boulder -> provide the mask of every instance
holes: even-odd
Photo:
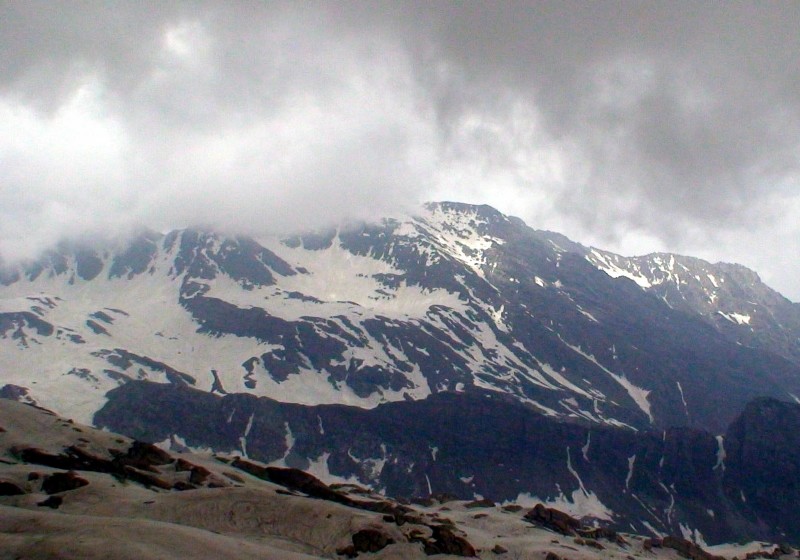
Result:
[[[448,554],[456,556],[473,557],[477,554],[476,549],[463,537],[455,533],[451,528],[441,525],[430,525],[432,532],[431,538],[424,543],[424,549],[427,555],[440,554]]]
[[[63,502],[63,497],[59,496],[50,496],[42,502],[38,502],[36,505],[40,507],[49,507],[52,509],[58,509]]]
[[[492,500],[486,499],[480,499],[482,500],[477,500],[466,503],[465,506],[467,508],[493,508],[496,504]]]
[[[170,454],[152,444],[146,443],[139,441],[134,441],[127,453],[116,458],[123,464],[128,465],[144,470],[154,470],[153,467],[166,465],[174,462],[175,460]]]
[[[389,535],[377,528],[366,528],[356,532],[352,536],[353,547],[356,553],[363,552],[373,553],[381,550],[390,544],[396,542]]]
[[[0,480],[0,496],[12,496],[21,495],[26,493],[24,489],[15,483],[10,481],[4,480]]]
[[[579,521],[568,514],[556,509],[547,507],[539,503],[523,517],[533,523],[547,528],[564,535],[575,535],[577,530],[582,526]]]
[[[49,495],[73,490],[90,484],[87,480],[80,477],[73,471],[69,471],[64,473],[55,473],[45,477],[42,483],[42,490]]]
[[[661,545],[665,548],[670,548],[677,551],[682,557],[692,560],[724,560],[723,557],[710,554],[704,550],[698,545],[685,539],[673,536],[666,536],[661,541]]]

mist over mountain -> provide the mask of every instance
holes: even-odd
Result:
[[[290,237],[251,238],[192,228],[163,234],[144,231],[127,244],[91,245],[65,242],[33,263],[4,268],[0,283],[1,395],[177,449],[211,449],[309,470],[328,480],[348,479],[400,497],[445,492],[462,497],[487,496],[496,501],[541,500],[578,514],[647,532],[646,516],[655,532],[676,533],[689,526],[714,542],[740,537],[773,539],[794,533],[781,521],[787,509],[751,505],[762,490],[763,469],[750,469],[740,416],[764,396],[790,404],[800,396],[800,309],[744,267],[669,254],[629,258],[575,243],[560,234],[537,230],[490,207],[444,202],[428,204],[413,213]]]

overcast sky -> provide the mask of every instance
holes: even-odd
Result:
[[[669,251],[746,264],[792,300],[800,301],[800,91],[800,2],[519,2],[331,2],[327,3],[195,2],[44,2],[0,0],[0,253],[8,259],[34,254],[66,235],[108,236],[145,226],[160,230],[203,224],[246,233],[278,232],[395,212],[424,201],[445,199],[488,204],[525,219],[532,227],[559,231],[578,241],[626,254]]]

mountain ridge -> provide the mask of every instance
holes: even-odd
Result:
[[[37,397],[56,410],[79,415],[86,422],[103,405],[105,392],[132,378],[171,382],[167,373],[209,391],[245,392],[311,404],[339,402],[371,408],[384,401],[424,398],[433,392],[479,387],[508,393],[547,415],[636,428],[685,424],[721,430],[750,399],[761,394],[791,399],[800,392],[793,346],[780,347],[777,341],[795,336],[791,323],[742,324],[695,307],[695,300],[675,298],[611,277],[596,251],[534,229],[489,207],[452,203],[427,204],[417,216],[287,238],[258,240],[187,229],[163,235],[145,232],[126,248],[96,250],[68,247],[2,277],[0,323],[7,359],[1,364],[8,382],[36,393],[31,381],[52,386]],[[50,372],[15,371],[27,363]],[[60,402],[48,394],[71,387]],[[619,271],[635,266],[617,257]]]

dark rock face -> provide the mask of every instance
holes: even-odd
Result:
[[[800,524],[800,511],[797,507],[800,499],[800,405],[761,398],[747,406],[744,411],[732,424],[724,441],[727,454],[724,491],[730,500],[740,503],[739,507],[749,514],[752,519],[772,528],[779,534],[793,535]]]
[[[544,417],[507,396],[490,393],[439,393],[423,401],[389,403],[370,410],[331,405],[310,407],[239,395],[216,396],[187,388],[140,382],[126,384],[110,393],[108,403],[95,417],[97,424],[144,440],[161,441],[176,433],[190,445],[207,446],[226,453],[240,453],[241,438],[249,424],[247,455],[264,463],[281,459],[302,469],[325,456],[331,474],[356,478],[395,497],[427,496],[430,492],[470,499],[478,492],[489,502],[504,502],[526,492],[545,501],[579,491],[614,513],[610,529],[647,531],[643,519],[664,533],[680,534],[680,523],[700,531],[708,543],[741,538],[800,541],[791,476],[800,465],[794,450],[800,449],[792,418],[800,419],[800,406],[769,400],[755,401],[721,441],[711,434],[686,428],[640,433],[624,429],[567,424]],[[259,466],[259,475],[312,495],[338,500],[334,491],[304,472]],[[760,487],[788,494],[785,500],[757,500]],[[780,418],[783,428],[773,433],[773,417]],[[292,432],[293,447],[286,449],[286,429]],[[773,467],[769,462],[780,450],[783,454]],[[126,411],[138,410],[136,418]]]
[[[6,384],[0,388],[0,398],[3,398],[13,400],[20,402],[27,402],[30,398],[30,389],[11,384]]]
[[[129,279],[137,275],[145,273],[151,268],[151,264],[158,251],[158,242],[161,236],[153,232],[145,232],[140,236],[135,238],[131,243],[129,247],[114,258],[109,271],[109,278],[119,278],[126,277]]]
[[[757,273],[738,264],[722,263],[713,264],[693,257],[659,253],[629,258],[594,249],[587,249],[572,243],[572,249],[585,255],[588,260],[603,268],[613,267],[645,280],[647,292],[655,295],[676,309],[701,317],[723,335],[744,345],[763,349],[799,364],[800,358],[800,306],[763,284]]]
[[[23,347],[28,346],[28,331],[33,332],[41,336],[49,336],[53,335],[54,329],[53,325],[43,320],[33,313],[29,312],[11,312],[9,313],[0,313],[0,338],[6,338],[10,337]]]

